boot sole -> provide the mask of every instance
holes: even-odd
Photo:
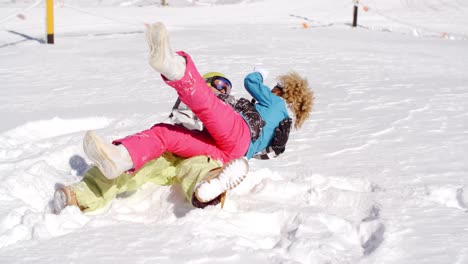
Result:
[[[166,51],[168,44],[168,33],[166,28],[163,23],[158,23],[151,25],[147,32],[146,38],[147,38],[148,45],[150,48],[150,53],[149,60],[150,64],[153,68],[159,72],[164,67],[164,63],[166,59]],[[157,33],[157,39],[152,37]],[[152,41],[156,39],[156,43]]]
[[[225,165],[218,174],[214,177],[210,179],[205,179],[200,182],[197,187],[195,193],[196,198],[200,201],[204,203],[208,202],[214,199],[223,193],[236,187],[246,178],[249,168],[248,161],[244,158],[240,158],[232,161]],[[214,191],[209,195],[206,194],[208,188],[218,188]]]
[[[71,186],[65,186],[60,188],[55,191],[52,203],[53,205],[52,209],[54,214],[60,214],[63,209],[68,206],[76,206],[82,211],[86,209],[86,207],[80,206],[78,202],[76,194],[73,190]]]

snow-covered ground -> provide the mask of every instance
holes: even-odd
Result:
[[[55,1],[55,45],[44,45],[45,34],[43,1],[0,0],[0,263],[416,263],[468,263],[468,6],[468,1],[450,0],[361,1],[358,28],[351,28],[352,0],[315,1],[250,0],[167,0],[171,6],[161,7],[156,0]],[[165,121],[176,96],[175,92],[164,84],[147,63],[147,48],[144,36],[145,23],[164,21],[169,29],[173,46],[191,53],[201,72],[222,71],[233,81],[235,96],[248,96],[242,87],[243,78],[255,65],[262,64],[271,72],[267,84],[275,84],[274,76],[293,69],[307,76],[316,96],[313,114],[303,128],[292,135],[286,151],[280,158],[270,161],[251,161],[251,170],[245,181],[229,194],[225,208],[194,209],[184,201],[177,186],[163,187],[146,184],[137,192],[115,200],[106,208],[91,214],[82,214],[77,208],[69,207],[59,215],[51,214],[48,205],[56,184],[78,182],[88,164],[80,145],[85,131],[93,129],[110,140],[147,128],[156,122]]]

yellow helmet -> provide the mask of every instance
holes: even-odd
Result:
[[[214,88],[218,89],[220,91],[225,90],[225,94],[230,94],[232,87],[232,85],[230,81],[225,76],[225,75],[219,72],[210,72],[206,73],[202,76],[205,80],[206,84],[211,87]]]

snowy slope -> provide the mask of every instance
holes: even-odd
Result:
[[[468,76],[467,22],[468,4],[464,1],[361,1],[359,27],[351,30],[352,1],[247,1],[168,1],[172,6],[161,8],[158,1],[68,1],[56,6],[56,45],[44,45],[44,11],[42,2],[29,9],[36,1],[0,0],[0,116],[0,263],[129,263],[468,263],[468,225],[466,220],[468,207]],[[83,214],[76,208],[68,208],[58,216],[51,214],[48,205],[56,184],[68,184],[79,180],[89,165],[80,146],[85,130],[93,129],[110,140],[141,130],[166,119],[175,98],[175,92],[165,85],[147,64],[147,49],[144,37],[144,24],[161,20],[167,24],[174,47],[190,52],[201,72],[222,71],[234,82],[234,96],[248,96],[242,87],[243,76],[256,64],[262,64],[271,71],[267,84],[275,84],[274,76],[293,69],[307,76],[316,96],[313,115],[303,128],[292,135],[286,153],[274,161],[251,161],[251,170],[246,180],[229,195],[225,208],[194,209],[184,201],[177,187],[144,186],[137,192],[113,201],[108,207],[93,214]]]

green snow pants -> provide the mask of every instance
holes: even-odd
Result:
[[[72,185],[72,190],[76,193],[76,197],[80,208],[84,208],[82,212],[89,212],[103,207],[118,195],[127,192],[135,191],[142,185],[149,182],[154,184],[167,186],[175,183],[179,183],[187,200],[191,203],[195,186],[212,169],[223,166],[220,162],[205,156],[197,156],[189,158],[183,158],[166,152],[162,156],[147,163],[139,170],[131,174],[125,173],[112,180],[107,179],[100,171],[97,167],[93,166],[86,172],[82,181]]]

